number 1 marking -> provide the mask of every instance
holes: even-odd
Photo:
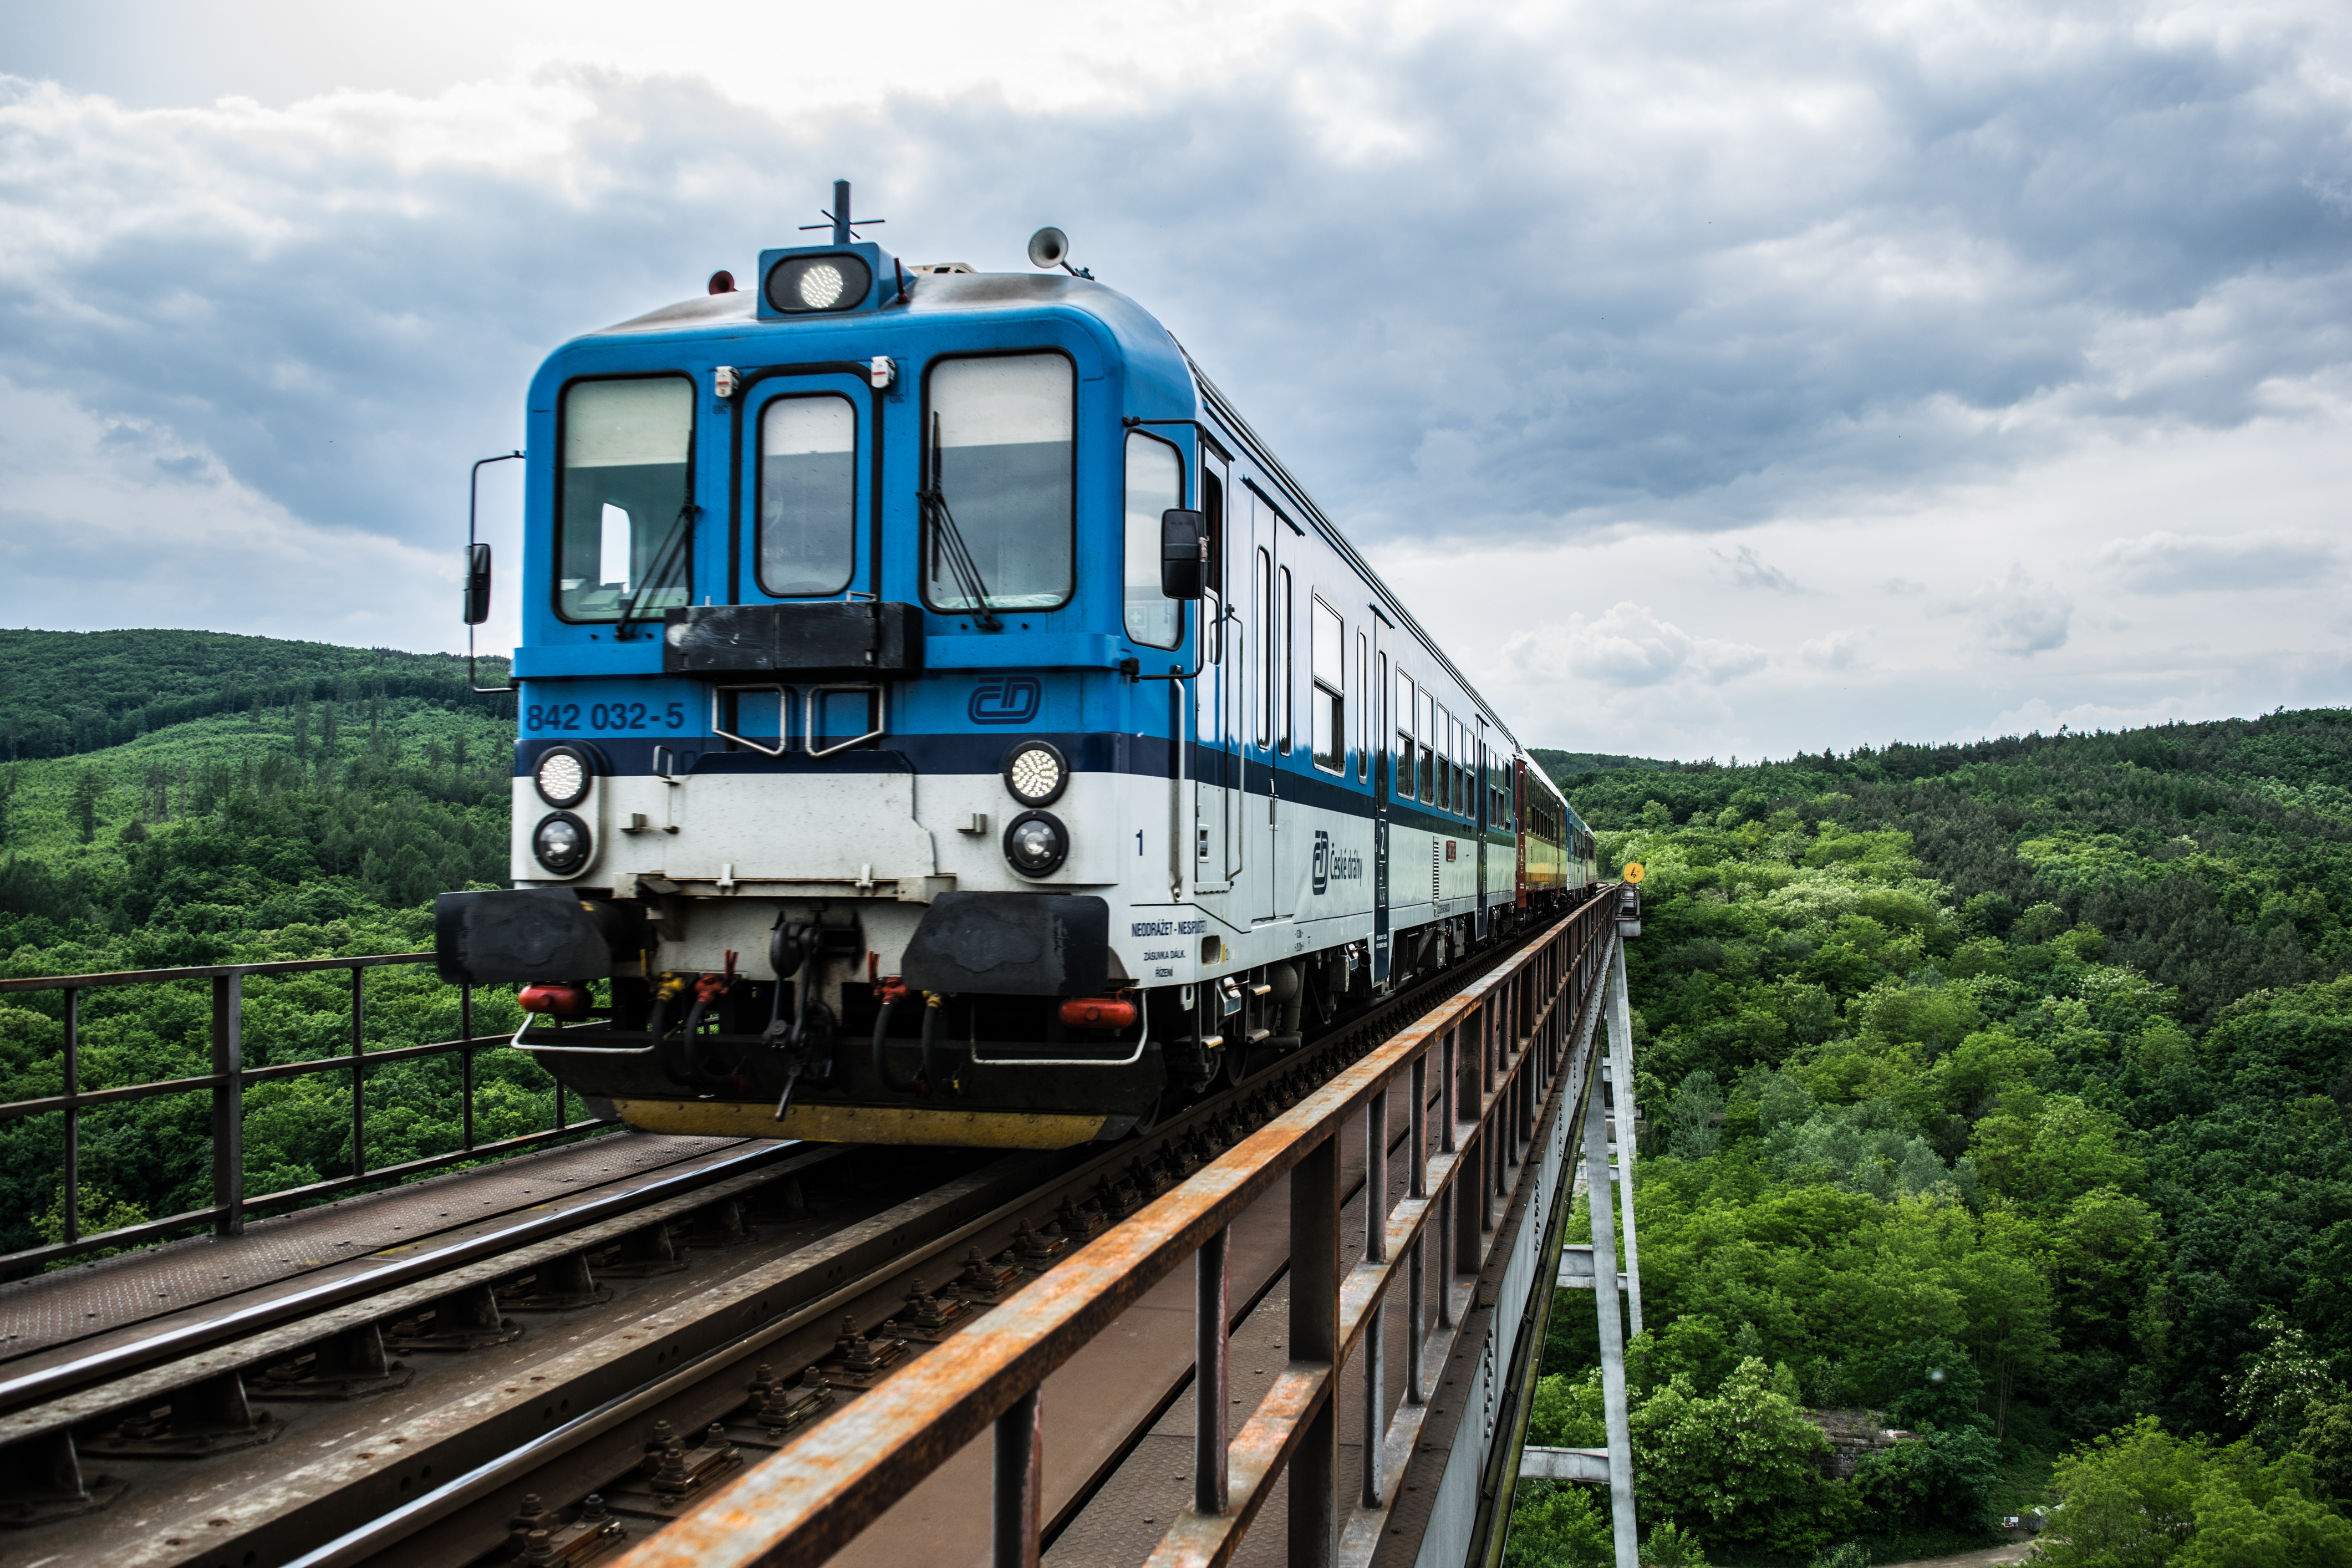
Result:
[[[1139,858],[1144,854],[1144,835],[1142,830],[1138,830],[1136,834],[1138,841],[1138,848]]]

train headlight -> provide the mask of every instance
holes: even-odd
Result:
[[[548,805],[560,810],[568,810],[579,805],[586,796],[594,774],[588,757],[573,746],[555,746],[541,754],[534,768],[533,776],[538,792]]]
[[[531,832],[531,847],[535,857],[548,871],[559,876],[570,876],[584,867],[593,851],[593,838],[586,822],[568,812],[557,812],[543,818]]]
[[[777,311],[788,314],[809,313],[854,310],[864,303],[870,290],[872,274],[865,260],[852,253],[787,258],[771,269],[765,288],[770,305]]]
[[[1050,813],[1032,810],[1018,816],[1008,826],[1003,837],[1003,850],[1008,860],[1016,871],[1030,877],[1045,877],[1060,867],[1068,854],[1069,839],[1064,825]]]
[[[1004,762],[1003,777],[1009,793],[1024,805],[1034,808],[1049,805],[1064,792],[1070,773],[1065,754],[1049,742],[1030,740],[1015,747]]]

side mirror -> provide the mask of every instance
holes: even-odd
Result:
[[[1161,525],[1161,581],[1163,596],[1171,600],[1196,601],[1204,596],[1208,545],[1206,514],[1198,510],[1170,509],[1163,512]]]
[[[478,626],[488,620],[489,613],[492,576],[492,552],[488,543],[475,543],[468,546],[467,567],[465,585],[464,623],[469,626]]]

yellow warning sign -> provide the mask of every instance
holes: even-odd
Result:
[[[1640,862],[1628,863],[1623,868],[1622,877],[1626,882],[1638,885],[1643,879],[1645,874],[1644,868]]]

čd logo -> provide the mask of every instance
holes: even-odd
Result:
[[[1025,723],[1036,715],[1041,700],[1041,685],[1035,679],[1017,675],[983,679],[977,683],[967,704],[968,719],[975,724],[1003,725]]]

